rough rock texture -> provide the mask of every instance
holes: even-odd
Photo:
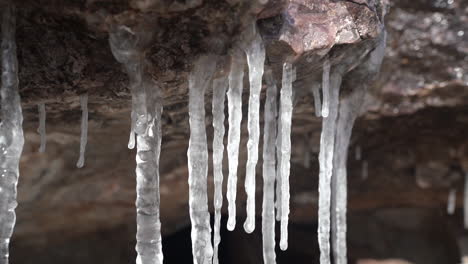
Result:
[[[189,225],[187,172],[188,122],[188,103],[187,76],[195,56],[209,51],[224,56],[239,38],[239,33],[252,19],[256,19],[267,46],[267,61],[279,82],[281,63],[285,60],[296,61],[298,77],[294,85],[296,95],[293,125],[291,175],[291,212],[290,251],[279,255],[279,263],[308,263],[317,258],[315,231],[320,121],[314,114],[310,83],[320,79],[322,58],[329,55],[334,65],[348,64],[350,69],[373,47],[385,17],[388,34],[386,58],[379,79],[367,95],[362,117],[358,120],[352,137],[349,162],[350,229],[350,259],[371,258],[405,258],[416,263],[455,263],[458,258],[457,240],[461,221],[460,213],[450,218],[443,215],[449,187],[458,188],[458,207],[462,206],[463,172],[468,170],[468,61],[468,12],[466,0],[391,1],[388,8],[382,0],[271,0],[264,6],[253,1],[217,0],[86,0],[74,1],[18,0],[18,52],[20,67],[20,87],[24,110],[26,143],[22,159],[19,192],[18,220],[12,243],[11,258],[14,263],[126,263],[133,260],[135,213],[135,153],[126,148],[130,126],[130,98],[127,78],[120,64],[112,57],[107,38],[113,23],[122,23],[143,30],[154,31],[154,36],[147,50],[151,74],[164,85],[163,140],[161,162],[161,217],[163,234],[169,236],[164,245],[167,263],[185,263],[175,249],[181,247],[190,255],[190,245],[185,248],[190,233],[183,230]],[[233,233],[224,232],[221,252],[228,263],[261,263],[261,235],[246,236],[239,230]],[[79,151],[80,118],[79,93],[89,93],[89,132],[85,166],[82,170],[75,167]],[[38,117],[36,105],[40,102],[46,102],[48,140],[46,154],[39,153]],[[247,131],[243,121],[239,171],[242,184],[245,170]],[[417,235],[433,228],[449,225],[448,230],[427,237],[439,243],[427,243]],[[370,234],[369,241],[380,241],[380,234],[393,234],[386,245],[359,241],[362,233]],[[239,183],[238,196],[238,211],[243,219],[245,192]],[[428,219],[424,224],[404,225],[407,219]],[[303,166],[306,149],[311,151],[310,169]],[[404,245],[394,246],[404,239],[416,250],[406,253]],[[355,160],[353,154],[358,145],[362,150],[362,161]],[[261,192],[261,166],[257,166],[258,191]],[[212,137],[211,118],[207,116],[208,140]],[[356,89],[361,83],[349,83],[343,90]],[[245,90],[243,112],[246,117],[248,94]],[[368,179],[362,178],[364,165],[368,163]],[[211,90],[207,92],[206,107],[210,107]]]

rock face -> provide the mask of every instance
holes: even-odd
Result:
[[[350,261],[367,258],[403,258],[416,263],[442,263],[440,255],[451,261],[458,261],[456,240],[461,221],[461,214],[449,218],[436,213],[444,210],[449,188],[458,188],[457,207],[461,206],[463,172],[468,170],[468,86],[468,41],[466,0],[393,1],[389,4],[382,0],[272,0],[268,1],[214,0],[135,0],[39,1],[18,1],[17,39],[26,142],[20,168],[18,219],[12,243],[11,260],[16,263],[127,263],[134,260],[135,208],[135,152],[126,148],[130,126],[130,96],[127,77],[121,65],[113,58],[108,41],[108,33],[116,22],[153,34],[145,49],[151,75],[162,84],[164,98],[163,135],[161,162],[161,217],[167,263],[184,263],[184,254],[190,255],[190,243],[185,254],[179,253],[189,242],[187,146],[189,137],[187,77],[196,56],[209,52],[225,57],[237,42],[243,29],[256,20],[267,48],[267,62],[279,84],[283,60],[293,60],[297,68],[292,132],[291,183],[291,252],[278,255],[280,263],[308,263],[317,259],[316,238],[318,155],[321,121],[314,116],[311,83],[320,80],[322,62],[327,55],[334,65],[344,65],[351,71],[376,44],[385,22],[388,33],[386,55],[381,74],[366,96],[366,101],[353,133],[348,164],[349,173]],[[221,242],[222,263],[261,263],[261,235],[246,236],[240,232],[223,233],[226,242]],[[79,153],[80,117],[79,94],[89,94],[89,131],[85,168],[74,167]],[[384,243],[367,247],[359,239],[362,233],[371,234],[370,241],[379,241],[378,233],[396,232],[390,241],[413,241],[414,251],[408,252]],[[239,170],[238,217],[245,218],[243,182],[246,154],[247,130],[243,121]],[[38,116],[36,104],[44,101],[47,111],[47,151],[39,154]],[[444,230],[427,238],[446,242],[443,247],[420,239],[417,234],[437,226],[447,226]],[[345,81],[343,96],[372,76],[354,79],[350,74]],[[261,166],[257,166],[258,197],[261,197]],[[211,118],[209,114],[206,121],[209,142],[212,137]],[[244,91],[243,113],[246,117],[248,91]],[[205,100],[207,110],[211,107],[211,90]],[[373,228],[364,229],[361,219],[366,219]],[[416,221],[414,225],[400,227],[408,219]],[[361,149],[362,160],[355,159],[354,152]],[[210,173],[208,187],[212,196],[212,177]],[[380,219],[394,219],[395,223],[382,223]],[[251,243],[259,247],[245,248]],[[257,209],[262,210],[258,198]]]

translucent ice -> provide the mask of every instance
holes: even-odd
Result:
[[[87,142],[88,126],[88,94],[84,94],[80,96],[80,101],[82,113],[81,128],[80,144],[80,148],[79,159],[76,165],[78,168],[82,168],[84,166],[85,158],[85,154]]]
[[[244,228],[247,233],[253,232],[255,228],[255,198],[256,184],[255,180],[256,172],[256,166],[258,159],[258,149],[260,133],[259,123],[260,109],[260,95],[262,84],[262,79],[264,70],[265,50],[262,39],[256,28],[255,22],[251,27],[253,38],[247,43],[245,43],[245,51],[247,56],[247,60],[249,68],[249,73],[250,89],[248,115],[248,127],[249,137],[247,145],[247,150],[248,150],[246,171],[245,188],[247,195],[247,218],[244,225]]]
[[[228,82],[227,75],[213,80],[213,90],[212,109],[214,133],[213,142],[213,167],[214,183],[215,187],[214,196],[215,221],[214,228],[214,236],[213,264],[219,264],[218,255],[218,247],[221,240],[220,233],[221,211],[223,200],[223,195],[222,191],[223,183],[223,166],[222,166],[224,147],[224,136],[225,132],[224,121],[225,120],[224,111],[225,99]]]
[[[40,134],[40,145],[39,152],[43,153],[46,149],[46,112],[45,105],[44,103],[40,103],[39,105],[38,103],[39,121],[38,133]]]
[[[189,182],[189,199],[190,215],[192,226],[191,234],[192,242],[193,264],[212,264],[213,249],[211,242],[211,238],[210,215],[208,209],[207,180],[208,166],[208,156],[206,132],[205,121],[205,106],[204,99],[205,91],[209,85],[216,66],[216,59],[212,56],[201,56],[195,63],[189,77],[189,112],[190,136],[188,152]]]
[[[275,210],[274,206],[275,186],[276,173],[275,168],[276,162],[275,157],[277,118],[277,87],[274,81],[271,71],[266,71],[265,76],[267,87],[267,97],[265,103],[264,117],[263,156],[263,198],[262,221],[263,251],[264,264],[272,264],[276,263],[275,244]]]
[[[1,112],[0,135],[0,166],[1,173],[0,182],[0,264],[9,264],[9,244],[16,220],[15,208],[17,207],[17,186],[19,175],[19,164],[24,142],[22,125],[23,119],[19,94],[18,89],[18,65],[16,53],[15,28],[16,28],[16,8],[8,1],[1,11],[2,15],[2,20],[1,25],[2,31],[1,54],[1,71],[2,75],[1,92]]]
[[[236,223],[236,206],[237,180],[237,176],[240,136],[240,128],[242,117],[242,95],[245,59],[243,52],[238,49],[235,49],[231,57],[231,67],[229,75],[229,89],[227,93],[228,103],[228,112],[229,114],[228,119],[229,123],[227,151],[228,155],[229,171],[227,187],[228,212],[229,216],[227,225],[227,229],[231,231],[234,230]]]
[[[293,73],[292,65],[289,63],[283,63],[283,69],[282,84],[280,100],[280,113],[279,113],[281,125],[281,160],[277,161],[281,163],[281,232],[280,248],[285,251],[288,246],[288,232],[289,210],[290,190],[289,183],[291,148],[291,127],[293,103],[292,97],[293,95],[292,91]]]

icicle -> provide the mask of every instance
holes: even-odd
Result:
[[[144,57],[140,46],[144,46],[143,42],[148,41],[150,33],[135,32],[130,28],[124,25],[120,25],[111,31],[109,41],[111,50],[116,60],[123,64],[129,77],[130,82],[129,84],[132,95],[132,113],[131,118],[132,126],[130,134],[129,147],[134,147],[134,143],[132,137],[133,133],[142,134],[146,131],[147,120],[146,93],[143,80]]]
[[[322,113],[324,117],[322,124],[322,128],[320,144],[319,161],[320,170],[319,175],[319,196],[318,229],[318,237],[320,252],[320,264],[330,264],[330,219],[331,185],[331,181],[333,169],[333,161],[336,127],[336,123],[338,111],[339,97],[339,91],[342,79],[341,74],[337,71],[333,72],[331,78],[329,103],[329,113],[326,115]],[[324,106],[325,104],[325,95],[324,97]]]
[[[128,148],[130,149],[134,149],[136,143],[135,141],[136,137],[135,132],[135,114],[133,108],[131,111],[131,128],[129,137]]]
[[[329,113],[330,103],[331,105],[330,98],[330,92],[331,94],[330,87],[330,62],[328,58],[326,58],[323,64],[322,85],[323,102],[322,109],[322,116],[324,117],[328,117]]]
[[[289,200],[290,199],[289,188],[290,159],[291,153],[291,132],[292,110],[293,106],[292,101],[292,93],[293,71],[291,63],[283,63],[283,72],[281,93],[280,100],[281,107],[280,108],[281,135],[281,160],[277,161],[281,163],[281,234],[280,247],[283,251],[287,249],[288,245],[288,236]]]
[[[204,97],[205,91],[209,84],[216,67],[216,59],[211,56],[202,56],[197,60],[189,77],[189,106],[190,138],[188,151],[189,177],[189,197],[190,215],[192,226],[191,234],[192,240],[193,264],[211,264],[212,260],[213,250],[211,244],[211,238],[210,215],[208,211],[207,181],[208,159],[207,142],[205,126],[205,108]]]
[[[465,180],[464,197],[464,225],[465,229],[468,229],[468,172],[466,172],[465,175]]]
[[[311,85],[311,87],[312,91],[314,100],[314,104],[315,112],[316,117],[321,117],[322,106],[321,102],[320,89],[320,84],[315,82]]]
[[[228,110],[229,114],[228,119],[229,123],[227,153],[228,152],[229,173],[227,187],[228,210],[229,216],[227,225],[227,229],[231,231],[234,230],[236,223],[236,208],[237,176],[238,161],[240,138],[240,129],[242,117],[242,99],[243,81],[245,60],[244,55],[240,50],[235,49],[231,57],[231,67],[229,75],[229,89],[227,93],[228,103]]]
[[[221,241],[220,234],[221,211],[223,200],[222,185],[223,187],[223,168],[222,163],[223,159],[224,145],[223,141],[225,132],[224,121],[225,120],[224,111],[225,99],[228,82],[227,77],[223,77],[213,80],[213,90],[212,109],[214,133],[213,144],[213,164],[214,184],[215,188],[214,195],[215,222],[214,227],[214,237],[213,264],[219,264],[218,255],[218,247]]]
[[[262,221],[263,251],[264,264],[272,264],[276,263],[275,244],[275,210],[274,206],[275,192],[275,180],[276,176],[275,165],[276,164],[275,155],[276,127],[277,111],[277,87],[274,81],[271,70],[270,70],[265,73],[265,77],[267,85],[267,97],[265,102],[264,119],[263,152],[263,198]]]
[[[159,165],[159,161],[161,149],[162,134],[161,127],[162,101],[159,86],[148,76],[144,76],[143,84],[145,88],[146,101],[148,117],[145,133],[137,135],[136,175],[137,179],[137,197],[136,201],[137,213],[137,233],[136,237],[137,241],[136,250],[138,254],[136,264],[163,264],[163,259],[160,214]]]
[[[40,103],[39,105],[38,103],[39,121],[39,125],[38,130],[37,130],[40,135],[40,145],[39,152],[43,153],[46,149],[46,112],[45,105],[44,103]]]
[[[455,211],[456,207],[456,189],[451,189],[448,195],[447,206],[447,212],[449,215],[453,215]]]
[[[88,106],[87,108],[88,100],[88,94],[84,94],[80,96],[80,101],[82,113],[81,128],[80,146],[80,150],[79,159],[76,165],[78,168],[82,168],[84,166],[85,158],[85,154],[87,142],[88,124]]]
[[[362,163],[361,176],[362,180],[366,180],[368,177],[368,163],[365,159]]]
[[[249,137],[247,145],[248,151],[245,184],[245,190],[247,194],[247,218],[244,224],[244,228],[247,233],[252,233],[255,228],[255,203],[256,181],[256,166],[258,159],[258,150],[260,131],[259,125],[260,95],[262,84],[262,79],[264,70],[265,50],[261,36],[258,34],[255,22],[251,27],[253,31],[253,40],[246,45],[245,51],[247,56],[247,60],[249,68],[249,75],[250,89],[248,115],[248,127]]]
[[[277,125],[276,144],[276,161],[277,159],[276,168],[276,197],[275,201],[276,213],[276,221],[281,221],[282,209],[281,207],[282,203],[282,198],[281,184],[282,176],[281,178],[282,173],[281,166],[282,155],[281,151],[282,137],[282,124],[280,116],[281,112],[282,114],[281,104],[277,107],[279,108],[279,112]]]
[[[363,88],[355,88],[350,94],[343,98],[339,104],[338,120],[337,120],[335,141],[334,145],[333,162],[332,193],[332,234],[333,248],[335,263],[340,264],[347,264],[346,232],[347,230],[346,223],[347,199],[347,170],[346,166],[349,144],[353,126],[355,120],[359,114],[360,108],[363,102],[365,91]],[[335,86],[331,89],[338,89]],[[332,106],[337,108],[337,105]]]
[[[331,118],[336,119],[338,114],[336,112],[339,105],[339,114],[336,127],[329,131],[325,131],[329,127],[326,123],[321,133],[328,133],[332,131],[336,131],[334,136],[333,132],[329,133],[336,139],[335,143],[331,137],[331,149],[332,167],[323,166],[327,169],[333,170],[332,187],[332,236],[334,259],[336,264],[344,264],[348,263],[347,258],[346,235],[347,228],[346,223],[347,199],[347,178],[346,165],[349,142],[354,122],[360,112],[368,85],[367,83],[363,83],[363,87],[358,88],[356,87],[339,102],[339,88],[342,78],[342,74],[334,69],[331,74],[330,109],[330,114],[328,118],[331,123]],[[368,78],[378,73],[384,55],[385,45],[385,31],[381,37],[379,45],[369,55],[368,60],[361,64],[355,71],[354,76],[359,77],[353,83],[362,78]],[[321,250],[321,264],[330,263],[329,253],[328,236],[319,233],[320,238],[319,242]],[[320,206],[325,204],[319,198],[319,209],[329,210],[329,204],[326,205],[326,209]],[[319,232],[320,230],[320,217],[324,215],[319,214]],[[322,174],[322,159],[320,159],[321,173]],[[326,157],[328,151],[327,150],[322,157]],[[326,141],[322,141],[321,146],[325,143],[327,147]],[[322,156],[322,148],[320,154]],[[322,224],[325,224],[322,219]]]
[[[355,151],[355,160],[360,161],[362,157],[362,151],[360,146],[358,146],[360,145],[356,146]]]
[[[19,164],[24,142],[22,125],[23,119],[19,94],[18,89],[18,64],[16,54],[15,29],[16,25],[15,8],[11,2],[7,1],[2,10],[3,14],[1,28],[2,28],[1,57],[2,70],[1,87],[1,112],[0,135],[0,166],[1,173],[0,182],[0,264],[9,264],[9,243],[14,227],[16,219],[15,209],[17,205],[17,186],[19,175]]]
[[[144,69],[145,64],[142,47],[149,38],[150,32],[136,32],[125,26],[120,25],[111,31],[109,40],[113,56],[125,67],[130,80],[130,88],[132,95],[132,112],[131,117],[132,121],[129,144],[129,148],[134,147],[135,133],[137,150],[136,163],[137,197],[136,201],[137,221],[136,247],[137,255],[136,264],[163,264],[160,214],[159,165],[159,160],[161,148],[162,133],[161,128],[162,98],[159,86]]]

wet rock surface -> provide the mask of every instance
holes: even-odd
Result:
[[[351,57],[364,54],[374,47],[386,9],[387,48],[381,74],[366,96],[366,103],[353,131],[348,162],[349,174],[349,234],[350,260],[400,258],[416,263],[455,263],[459,253],[456,242],[460,237],[463,178],[468,168],[468,31],[468,4],[463,0],[392,1],[387,9],[381,1],[334,1],[274,0],[263,6],[239,1],[161,1],[155,0],[35,1],[24,0],[18,3],[18,52],[20,67],[20,87],[24,110],[25,149],[21,162],[21,174],[18,192],[17,224],[12,242],[11,258],[14,263],[124,263],[134,262],[135,212],[135,152],[126,148],[130,126],[130,96],[126,74],[111,54],[107,37],[112,23],[118,21],[133,25],[139,21],[145,21],[143,28],[156,32],[146,52],[152,77],[159,81],[164,91],[163,140],[161,159],[161,217],[167,263],[186,263],[190,263],[187,151],[189,134],[187,77],[194,57],[208,51],[226,55],[249,20],[256,18],[267,46],[267,61],[280,81],[279,67],[284,59],[294,58],[298,66],[298,77],[294,85],[296,96],[292,127],[291,188],[291,213],[290,250],[278,256],[279,263],[309,263],[318,258],[315,226],[317,207],[318,155],[321,120],[315,117],[310,82],[321,77],[321,63],[327,54],[335,65],[348,63]],[[261,234],[245,235],[239,228],[233,234],[224,230],[221,253],[227,263],[261,263]],[[83,93],[89,93],[89,132],[85,168],[74,167],[79,154],[80,116],[79,96]],[[239,169],[238,212],[240,218],[245,218],[245,195],[243,188],[246,156],[247,128],[243,121]],[[39,101],[47,104],[47,153],[39,153],[38,116],[36,105]],[[457,188],[457,215],[448,217],[444,214],[449,188]],[[261,197],[261,166],[257,166],[257,197]],[[208,114],[206,122],[209,142],[212,137],[211,118]],[[421,234],[441,226],[445,228],[421,239]],[[211,90],[206,96],[207,113],[211,112]],[[391,247],[405,240],[414,251],[406,252],[404,245]],[[248,92],[244,90],[243,112],[246,117]],[[343,92],[361,84],[350,81]],[[363,158],[357,161],[354,154],[359,147]],[[208,189],[212,198],[212,176],[210,172]],[[189,256],[186,262],[182,259],[184,254],[177,254],[179,248]],[[416,224],[403,226],[411,218]],[[255,208],[261,209],[260,198]],[[368,241],[361,241],[363,233]]]

